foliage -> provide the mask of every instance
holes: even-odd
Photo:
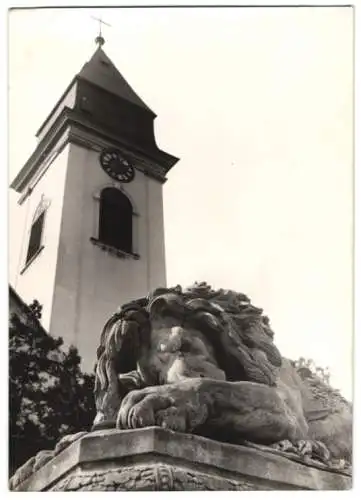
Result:
[[[312,359],[306,359],[301,357],[296,361],[291,362],[295,368],[308,389],[312,394],[315,400],[324,407],[329,409],[341,411],[343,409],[352,410],[352,404],[342,396],[339,390],[333,388],[330,384],[330,373],[328,367],[324,368],[318,367]]]
[[[317,366],[312,359],[306,359],[301,357],[293,363],[302,379],[311,377],[316,376],[324,383],[328,385],[330,384],[330,373],[328,367],[324,368]]]
[[[82,373],[80,367],[80,358],[76,349],[71,346],[67,353],[62,350],[63,339],[50,336],[40,325],[41,307],[37,302],[32,310],[34,315],[25,322],[14,313],[10,319],[9,332],[9,404],[10,408],[9,427],[9,443],[10,475],[18,467],[42,449],[53,449],[60,437],[83,430],[90,430],[95,414],[93,395],[94,376]]]

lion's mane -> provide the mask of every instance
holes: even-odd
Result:
[[[277,369],[282,363],[281,355],[273,342],[273,332],[270,327],[268,318],[263,315],[263,310],[253,306],[246,295],[223,289],[214,290],[203,281],[183,290],[179,285],[173,288],[159,288],[144,298],[128,303],[112,316],[106,324],[101,335],[100,345],[97,351],[97,362],[95,386],[95,396],[98,409],[106,391],[117,391],[119,375],[138,369],[138,362],[141,351],[145,351],[149,345],[151,322],[153,317],[169,316],[178,317],[182,324],[187,320],[199,329],[214,345],[219,367],[225,372],[227,380],[232,381],[246,380],[275,386],[277,378]]]

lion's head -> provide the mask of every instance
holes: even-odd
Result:
[[[247,296],[228,290],[214,290],[205,283],[196,283],[191,287],[183,290],[180,286],[172,288],[158,288],[146,297],[125,305],[109,319],[103,330],[97,354],[97,365],[95,387],[95,396],[98,409],[101,409],[104,394],[119,390],[119,375],[135,370],[142,371],[145,385],[156,385],[161,383],[154,374],[154,368],[149,366],[152,347],[153,332],[162,324],[163,330],[168,321],[181,325],[183,329],[200,332],[206,341],[211,344],[213,356],[217,365],[225,374],[225,378],[230,381],[246,380],[275,386],[277,375],[277,369],[282,363],[281,355],[273,342],[273,334],[267,317],[263,315],[263,311],[253,306]]]

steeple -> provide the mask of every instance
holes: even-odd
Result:
[[[127,101],[149,112],[155,117],[155,113],[149,108],[135,92],[127,82],[100,46],[99,46],[89,61],[86,63],[78,74],[78,77],[83,79],[113,94],[118,97]]]
[[[159,149],[156,143],[154,131],[154,121],[156,115],[135,92],[99,45],[90,59],[73,79],[36,134],[39,142],[37,147],[27,162],[13,181],[11,187],[21,193],[36,172],[53,143],[67,128],[71,137],[70,141],[82,140],[85,132],[89,133],[101,146],[106,141],[131,151],[131,155],[142,157],[142,163],[147,174],[164,182],[166,174],[179,159]],[[104,139],[101,145],[99,138]]]

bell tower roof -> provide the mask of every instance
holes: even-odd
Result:
[[[113,94],[118,97],[127,101],[151,113],[155,116],[155,114],[142,100],[134,91],[109,58],[100,46],[96,50],[91,58],[83,67],[77,76]]]
[[[38,143],[35,150],[13,181],[10,186],[21,193],[25,190],[45,167],[44,162],[51,161],[52,151],[59,147],[59,141],[72,142],[76,142],[89,148],[90,143],[99,149],[112,146],[122,149],[142,171],[162,182],[166,181],[166,174],[179,159],[162,150],[157,146],[154,129],[154,121],[156,115],[135,92],[102,49],[102,44],[98,41],[98,46],[90,59],[74,77],[37,132]]]

